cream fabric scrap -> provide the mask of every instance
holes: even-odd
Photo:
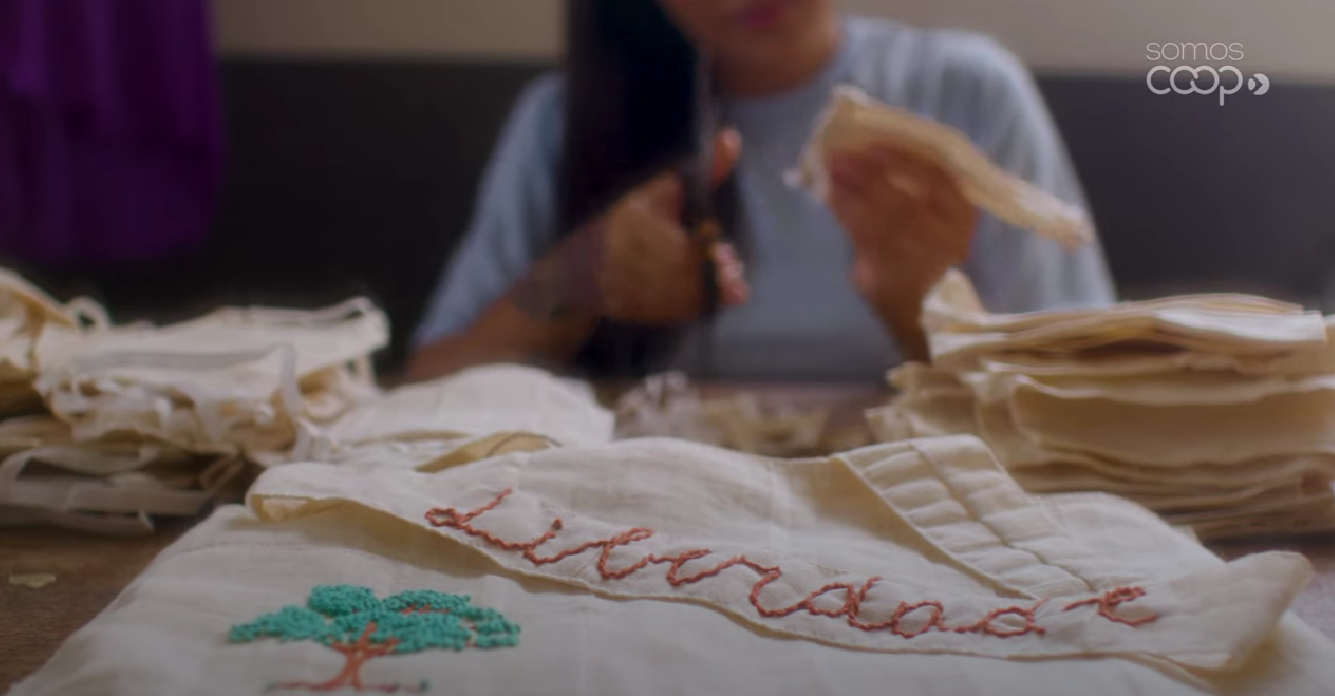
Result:
[[[281,521],[341,506],[364,509],[475,548],[509,571],[580,586],[608,596],[691,600],[704,603],[759,629],[865,650],[949,652],[1008,657],[1136,655],[1193,669],[1216,670],[1234,668],[1266,636],[1310,574],[1306,560],[1293,553],[1262,554],[1196,574],[1139,574],[1073,538],[1002,470],[976,438],[956,437],[868,448],[830,459],[769,460],[676,440],[633,440],[598,448],[566,448],[502,456],[429,474],[401,470],[362,472],[317,463],[270,469],[249,492],[249,504],[266,520]],[[1137,587],[1146,593],[1116,607],[1098,603]],[[931,630],[933,611],[924,601],[940,601],[942,622],[956,630]],[[766,615],[811,599],[810,608]],[[721,563],[747,560],[714,573]]]
[[[1111,350],[1090,354],[1044,354],[1036,352],[1008,352],[1004,356],[981,359],[979,366],[990,372],[1023,374],[1038,377],[1113,377],[1169,374],[1181,372],[1221,372],[1254,377],[1285,376],[1304,376],[1335,373],[1335,351],[1323,350],[1324,346],[1335,345],[1335,317],[1327,317],[1325,342],[1320,346],[1260,355],[1233,355],[1186,350],[1158,350],[1137,354],[1132,350]]]
[[[1279,455],[1335,454],[1335,391],[1325,388],[1307,390],[1306,385],[1293,386],[1293,390],[1247,402],[1186,406],[1164,406],[1129,403],[1109,398],[1064,398],[1032,385],[1019,384],[1008,404],[1016,428],[1038,445],[1076,450],[1131,463],[1177,466],[1201,462],[1234,463]]]
[[[1329,343],[1327,322],[1323,315],[1262,300],[1246,302],[1235,296],[1209,297],[1198,296],[1145,302],[1128,302],[1108,308],[1030,314],[989,320],[971,284],[961,272],[953,270],[944,276],[925,303],[923,325],[927,329],[933,364],[947,370],[975,370],[980,359],[1032,354],[1064,360],[1111,354],[1121,357],[1143,358],[1147,354],[1158,357],[1167,352],[1205,353],[1259,363],[1305,352],[1324,354]]]
[[[813,135],[801,154],[797,167],[786,177],[791,185],[809,189],[823,201],[829,197],[829,175],[823,162],[829,153],[836,150],[864,148],[882,143],[908,148],[929,158],[955,177],[964,196],[970,201],[1006,222],[1075,247],[1090,243],[1095,239],[1094,227],[1086,212],[1069,204],[997,167],[961,133],[948,126],[879,102],[858,88],[846,84],[834,90],[830,103],[818,119]]]
[[[588,383],[556,377],[550,373],[521,365],[501,364],[471,368],[445,378],[399,388],[347,415],[329,429],[330,437],[341,442],[352,443],[430,438],[442,435],[473,435],[507,431],[526,431],[547,436],[569,446],[603,444],[611,439],[614,425],[612,413],[599,406]]]
[[[78,299],[64,306],[11,270],[0,268],[0,416],[25,413],[41,406],[41,399],[31,385],[37,370],[35,351],[38,341],[48,331],[75,328],[86,322],[100,327],[108,323],[104,313],[95,303],[85,299]]]
[[[1098,490],[1125,495],[1208,537],[1277,531],[1285,509],[1293,514],[1292,530],[1311,531],[1335,518],[1335,438],[1335,343],[1330,342],[1332,319],[1287,303],[1242,295],[1196,295],[1126,303],[1101,309],[992,316],[983,310],[966,277],[951,272],[927,299],[924,322],[933,348],[933,364],[908,364],[893,371],[889,381],[901,392],[890,405],[867,413],[872,429],[881,441],[962,433],[981,436],[1023,485],[1036,492]]]
[[[598,403],[590,385],[523,365],[493,364],[471,368],[443,378],[404,386],[367,399],[326,427],[317,430],[306,453],[312,460],[361,468],[392,466],[429,471],[513,451],[531,451],[559,446],[589,446],[611,442],[614,432],[614,415]]]
[[[743,392],[723,397],[706,397],[697,392],[683,373],[652,375],[621,397],[616,406],[616,436],[621,439],[640,437],[674,437],[748,453],[770,456],[797,457],[824,455],[872,444],[871,432],[864,427],[831,427],[829,412],[822,408],[804,408],[765,404],[753,393]]]
[[[430,693],[537,695],[772,694],[776,696],[849,696],[892,690],[898,696],[1070,696],[1073,683],[1090,696],[1329,696],[1335,693],[1335,644],[1283,610],[1307,572],[1304,560],[1290,554],[1265,554],[1227,564],[1134,504],[1099,494],[1032,497],[1018,492],[975,441],[947,438],[858,451],[843,459],[771,460],[676,441],[646,440],[593,448],[512,454],[429,474],[400,470],[373,472],[306,464],[268,470],[251,500],[262,516],[240,507],[225,507],[164,552],[103,614],[72,636],[40,671],[15,687],[10,696],[258,693],[277,681],[327,681],[344,666],[342,655],[311,642],[228,644],[229,627],[304,601],[315,584],[366,586],[381,597],[419,587],[470,596],[475,604],[496,608],[522,627],[519,646],[495,651],[433,652],[373,659],[361,667],[364,684],[430,684]],[[423,510],[454,503],[463,511],[484,505],[502,485],[517,493],[471,522],[498,537],[542,533],[557,511],[568,523],[541,553],[559,550],[591,533],[651,523],[655,536],[610,551],[609,568],[621,568],[644,553],[709,543],[720,555],[769,553],[811,582],[873,572],[887,577],[868,592],[866,618],[879,592],[940,598],[949,624],[973,621],[972,612],[996,605],[1029,604],[1040,588],[1069,604],[1124,581],[1147,580],[1147,595],[1109,608],[1110,615],[1133,619],[1161,610],[1160,620],[1137,627],[1108,622],[1095,606],[1037,612],[1048,633],[1002,639],[972,634],[929,634],[912,639],[883,636],[887,649],[845,649],[838,640],[794,640],[789,624],[737,615],[711,601],[659,601],[682,597],[662,583],[642,589],[634,574],[622,581],[596,581],[593,593],[578,579],[597,567],[599,547],[537,574],[492,551],[423,523]],[[735,567],[699,583],[746,595],[756,580]],[[847,598],[835,590],[817,605],[833,613]],[[839,625],[841,617],[806,616],[810,626]],[[772,583],[761,598],[778,602],[779,583]],[[641,597],[641,601],[610,601],[609,596]],[[644,570],[662,579],[665,565]],[[1023,627],[1002,616],[997,626]]]

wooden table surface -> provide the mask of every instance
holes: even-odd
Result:
[[[48,660],[66,638],[102,611],[143,569],[164,548],[190,527],[189,523],[176,522],[159,525],[152,536],[108,537],[55,529],[0,529],[0,693],[4,693],[15,682],[33,672]],[[53,583],[37,588],[10,583],[13,576],[26,574],[48,574],[56,577]]]
[[[48,529],[0,529],[0,693],[44,664],[69,635],[100,613],[143,569],[162,550],[191,526],[190,520],[162,524],[152,536],[119,538]],[[1317,574],[1292,607],[1295,614],[1327,635],[1335,639],[1335,540],[1288,540],[1278,539],[1273,541],[1210,545],[1212,550],[1227,560],[1263,550],[1283,549],[1303,552],[1312,562]],[[872,389],[855,389],[817,385],[749,386],[743,387],[767,399],[836,409],[835,421],[858,418],[863,408],[884,402],[884,392]],[[35,573],[54,575],[55,582],[36,589],[10,583],[11,576]],[[716,393],[730,392],[738,387],[714,385],[705,391]]]

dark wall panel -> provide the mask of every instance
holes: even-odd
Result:
[[[1142,296],[1182,290],[1253,290],[1316,303],[1327,278],[1335,278],[1335,219],[1329,213],[1335,169],[1335,87],[1276,84],[1265,95],[1236,94],[1221,107],[1216,96],[1154,95],[1140,79],[1043,77],[1041,85],[1079,169],[1117,277],[1127,295]]]
[[[530,65],[230,62],[225,69],[235,156],[227,202],[219,222],[217,258],[237,274],[217,282],[232,295],[270,302],[308,302],[305,293],[370,292],[392,315],[396,348],[401,348],[469,218],[479,176],[517,92],[542,68]]]

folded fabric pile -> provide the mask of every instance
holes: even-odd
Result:
[[[616,407],[616,435],[620,438],[653,437],[673,437],[749,453],[771,456],[794,457],[825,455],[871,444],[871,434],[862,422],[850,427],[833,427],[827,409],[815,408],[782,407],[762,403],[754,393],[743,392],[725,397],[706,397],[693,389],[685,375],[677,372],[653,376],[620,397]]]
[[[0,417],[40,410],[43,401],[32,384],[37,372],[36,343],[44,333],[55,330],[72,330],[86,322],[105,327],[106,317],[94,303],[81,299],[66,305],[61,304],[11,271],[0,267]]]
[[[0,368],[0,525],[52,524],[102,533],[152,532],[155,516],[194,516],[205,510],[245,469],[314,460],[360,467],[396,462],[429,470],[477,457],[563,444],[605,443],[612,438],[613,415],[595,403],[588,385],[562,380],[530,368],[502,364],[468,371],[445,379],[383,393],[377,386],[369,358],[389,340],[385,315],[363,298],[318,311],[228,308],[172,325],[111,325],[100,307],[86,299],[62,306],[12,274],[0,274]],[[529,422],[514,419],[516,412],[534,414]]]
[[[933,365],[909,364],[893,372],[890,380],[901,392],[891,405],[868,414],[880,440],[969,432],[984,439],[1021,484],[1033,492],[1100,490],[1123,495],[1210,539],[1335,530],[1335,346],[1335,321],[1291,304],[1245,295],[1180,296],[1087,311],[1059,311],[1014,315],[987,314],[963,274],[952,273],[935,289],[926,306],[924,322],[930,337]]]
[[[1035,496],[1021,490],[977,437],[955,436],[873,446],[830,457],[780,460],[660,437],[569,447],[553,439],[501,455],[477,451],[444,468],[424,465],[382,449],[380,464],[294,463],[265,470],[241,506],[223,507],[161,555],[108,610],[69,639],[46,666],[14,688],[12,696],[365,691],[456,694],[753,694],[835,696],[891,691],[899,696],[995,696],[1070,693],[1074,683],[1104,694],[1330,696],[1335,693],[1335,644],[1286,612],[1312,571],[1300,554],[1270,551],[1225,563],[1142,508],[1104,494]],[[592,443],[602,437],[597,419],[570,418],[558,405],[595,415],[594,400],[538,373],[506,370],[474,372],[467,380],[487,398],[526,382],[546,397],[473,421],[453,398],[437,418],[398,430],[434,438],[450,427],[478,436],[565,431],[567,438]],[[429,403],[425,390],[399,402]],[[366,410],[362,424],[383,420]]]
[[[193,320],[165,326],[138,325],[112,326],[99,306],[87,300],[61,305],[12,273],[0,272],[0,418],[0,488],[0,524],[52,524],[110,533],[151,532],[154,515],[197,515],[250,463],[269,465],[302,459],[320,432],[376,393],[369,357],[389,339],[384,314],[364,299],[313,312],[260,309],[224,309]]]

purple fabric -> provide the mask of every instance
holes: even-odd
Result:
[[[216,208],[223,164],[223,126],[208,0],[0,0],[0,254],[39,263],[95,263],[153,260],[195,247],[205,238]]]

